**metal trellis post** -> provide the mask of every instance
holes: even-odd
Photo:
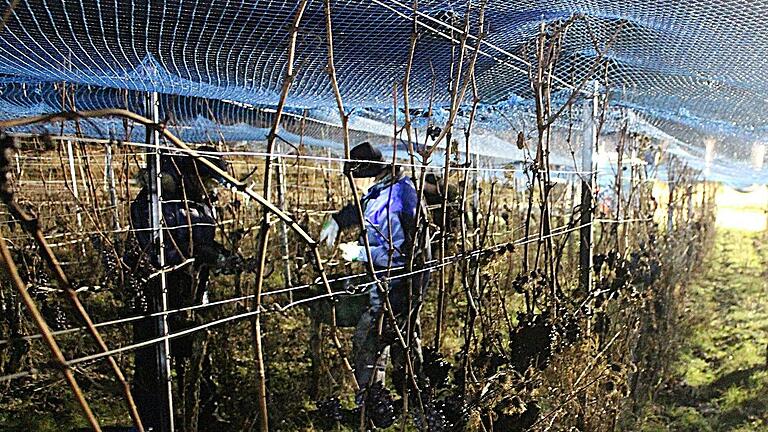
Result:
[[[153,241],[156,245],[159,265],[161,270],[159,275],[161,287],[160,294],[160,311],[165,313],[168,309],[168,298],[167,277],[165,270],[164,235],[162,227],[162,194],[161,171],[160,132],[156,129],[147,131],[148,144],[154,144],[154,149],[147,156],[148,183],[150,194],[150,212]],[[164,413],[164,420],[161,426],[161,432],[174,432],[174,420],[170,352],[169,329],[167,315],[163,314],[156,319],[160,337],[166,337],[157,347],[158,351],[158,365],[162,386],[158,391],[163,391],[162,400],[165,405],[162,409]],[[159,100],[157,92],[153,92],[148,95],[147,102],[147,110],[155,124],[159,123]]]
[[[579,252],[580,260],[580,287],[584,293],[592,292],[592,280],[591,273],[593,265],[593,228],[592,224],[593,216],[597,174],[595,153],[598,140],[597,132],[597,122],[599,101],[598,92],[598,82],[593,82],[593,94],[585,101],[583,109],[584,141],[582,148],[582,164],[581,213],[580,248]]]

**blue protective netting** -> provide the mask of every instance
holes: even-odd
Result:
[[[658,140],[695,166],[703,166],[704,140],[713,136],[718,141],[715,162],[709,171],[710,178],[741,184],[766,181],[768,174],[748,167],[751,144],[767,139],[768,114],[763,107],[768,101],[768,28],[763,24],[768,14],[767,0],[620,1],[610,0],[512,1],[490,0],[485,15],[487,37],[481,45],[476,71],[481,102],[476,149],[486,155],[515,159],[514,138],[516,129],[531,130],[533,122],[528,68],[530,49],[542,22],[565,20],[575,14],[584,15],[567,32],[557,70],[556,93],[561,96],[584,78],[597,78],[606,84],[613,108],[606,133],[616,129],[629,110],[633,113],[632,127]],[[235,140],[261,140],[270,115],[260,108],[276,104],[285,71],[288,32],[298,1],[170,0],[166,1],[104,0],[18,1],[0,35],[0,91],[0,115],[7,117],[61,110],[57,81],[76,84],[77,108],[120,106],[142,112],[141,91],[163,92],[164,117],[173,118],[184,139],[201,142],[216,137]],[[403,80],[413,24],[411,3],[398,0],[333,1],[335,60],[344,101],[353,113],[354,138],[392,142],[392,85]],[[418,2],[419,37],[412,72],[410,90],[412,106],[424,108],[432,102],[440,116],[449,100],[450,71],[467,8],[466,1],[424,0]],[[311,0],[300,26],[296,63],[298,73],[288,102],[292,115],[301,115],[306,107],[318,121],[313,138],[318,145],[338,146],[338,131],[322,122],[339,123],[327,75],[323,1]],[[607,73],[601,69],[590,76],[592,62],[616,33],[607,56]],[[556,150],[556,159],[566,163],[576,139]],[[471,32],[477,34],[479,0],[474,2],[470,12]],[[561,132],[578,125],[579,113],[557,123]],[[13,1],[3,1],[5,10]]]

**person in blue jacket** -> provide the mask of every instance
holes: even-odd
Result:
[[[202,163],[186,155],[167,155],[161,156],[162,217],[168,309],[172,310],[207,302],[209,272],[229,254],[215,239],[217,223],[212,200],[216,200],[208,190],[217,182],[217,174]],[[130,219],[135,248],[127,253],[123,260],[128,269],[128,279],[142,275],[144,280],[136,284],[142,300],[132,304],[134,313],[150,314],[160,311],[161,292],[160,263],[150,221],[151,207],[149,187],[145,185],[130,205]],[[204,348],[193,349],[193,335],[178,338],[171,340],[171,354],[177,378],[186,395],[199,395],[200,409],[196,422],[202,431],[215,424],[215,384],[211,376],[210,356]],[[142,422],[148,427],[167,429],[168,421],[162,408],[163,385],[159,365],[159,344],[136,349],[132,390]],[[159,322],[151,317],[134,322],[134,344],[160,336]],[[167,317],[170,331],[175,332],[191,325],[190,317],[175,313]],[[187,364],[198,364],[194,356],[202,356],[203,370],[198,374],[193,371],[185,379],[185,372],[190,372]],[[221,158],[209,156],[209,160],[226,171],[226,164]],[[214,151],[209,147],[201,147],[200,151]],[[202,375],[202,380],[190,379]]]
[[[408,316],[411,315],[412,346],[411,359],[417,376],[421,363],[420,331],[418,317],[424,291],[428,282],[428,272],[419,272],[414,275],[397,277],[404,272],[412,250],[416,252],[414,271],[427,259],[430,250],[416,237],[423,238],[423,230],[417,230],[416,213],[419,202],[416,189],[411,178],[403,174],[400,168],[393,169],[391,164],[384,163],[381,151],[365,141],[350,150],[351,161],[345,163],[344,170],[356,178],[374,178],[375,182],[361,198],[361,202],[370,251],[370,259],[379,278],[384,278],[389,301],[403,339],[408,339],[406,332]],[[353,339],[353,351],[355,375],[361,391],[358,397],[358,403],[364,401],[368,390],[376,383],[382,385],[389,350],[394,370],[392,378],[398,392],[402,391],[405,374],[405,353],[385,309],[385,300],[377,285],[371,284],[369,290],[369,307],[360,318]],[[320,240],[332,247],[340,230],[360,228],[359,213],[354,204],[349,204],[326,221],[321,232]],[[342,257],[348,261],[368,262],[369,256],[362,237],[356,242],[341,244]]]

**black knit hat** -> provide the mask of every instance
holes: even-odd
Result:
[[[223,157],[215,153],[219,153],[217,149],[211,146],[202,146],[197,149],[197,151],[203,153],[202,157],[223,171],[227,173],[227,163]],[[201,177],[205,178],[206,177],[221,181],[221,176],[210,168],[200,160],[196,159],[194,162]],[[205,154],[207,153],[213,153],[215,154]]]
[[[200,160],[194,158],[188,154],[182,153],[183,154],[167,155],[163,157],[162,168],[165,171],[175,172],[179,175],[194,179],[198,176],[202,179],[211,178],[218,181],[222,180],[219,175]],[[227,163],[223,158],[217,155],[208,153],[216,153],[217,151],[214,147],[208,146],[203,146],[196,149],[199,152],[204,153],[200,156],[224,171],[227,171]]]
[[[380,162],[384,162],[383,156],[380,150],[372,145],[368,142],[363,142],[350,150],[350,157],[353,161],[346,162],[344,166],[344,173],[351,173],[353,177],[358,178],[374,177],[381,173],[387,167]]]

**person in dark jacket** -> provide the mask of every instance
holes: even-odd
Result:
[[[422,241],[417,240],[416,211],[420,204],[413,181],[398,168],[394,172],[391,165],[385,164],[381,151],[366,142],[351,149],[351,157],[354,161],[346,163],[344,169],[356,178],[374,178],[375,182],[362,197],[361,201],[370,249],[370,260],[379,277],[385,277],[387,296],[401,333],[407,341],[407,321],[410,314],[413,346],[412,361],[417,374],[421,361],[420,331],[418,317],[423,295],[428,282],[428,272],[421,272],[408,277],[398,277],[404,270],[413,248],[418,256],[414,269],[419,268],[429,252]],[[364,403],[367,391],[377,383],[382,386],[389,351],[393,366],[393,381],[398,392],[402,391],[405,374],[405,354],[385,309],[385,300],[377,285],[371,284],[368,289],[369,307],[360,318],[353,339],[353,354],[356,379],[361,390],[357,402]],[[349,204],[326,221],[321,232],[320,241],[325,241],[330,246],[334,246],[339,230],[360,228],[359,212],[354,204]],[[369,258],[362,236],[358,241],[339,245],[344,260],[355,262],[367,262]]]
[[[217,181],[217,175],[200,161],[186,155],[162,155],[160,168],[165,266],[161,269],[158,250],[151,223],[151,196],[147,181],[130,206],[130,220],[136,248],[124,260],[132,275],[138,272],[142,262],[150,271],[144,270],[145,282],[137,284],[145,300],[134,305],[135,312],[150,314],[161,311],[162,279],[158,270],[164,270],[168,310],[207,303],[207,287],[210,269],[228,255],[224,247],[215,241],[216,221],[212,195],[207,190]],[[202,425],[212,423],[214,414],[214,383],[210,376],[210,359],[205,349],[206,345],[190,335],[171,340],[171,354],[185,404],[198,403],[194,395],[199,394],[200,414],[197,419],[180,419],[187,427],[191,421]],[[168,423],[162,404],[165,387],[161,381],[158,343],[136,350],[132,389],[139,413],[145,426],[159,429]],[[160,337],[159,320],[152,318],[146,318],[134,323],[134,343]],[[189,314],[172,313],[167,317],[171,333],[193,325]],[[206,157],[219,167],[226,170],[226,166],[222,158]],[[186,364],[199,364],[203,365],[203,371],[189,371]],[[200,151],[214,151],[214,148],[201,148]]]

